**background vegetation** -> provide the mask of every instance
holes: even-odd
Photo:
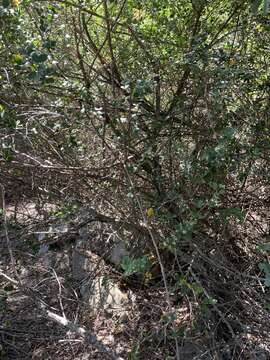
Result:
[[[268,1],[143,0],[33,1],[3,0],[0,9],[0,164],[3,205],[3,229],[11,225],[4,222],[5,205],[27,201],[35,202],[40,214],[48,202],[58,207],[58,217],[67,216],[89,205],[101,216],[107,216],[106,221],[128,224],[131,234],[125,239],[132,256],[125,258],[120,268],[130,287],[145,291],[148,297],[157,290],[164,295],[162,326],[169,334],[162,343],[166,355],[157,358],[180,358],[178,347],[187,334],[203,338],[213,359],[225,359],[224,344],[229,344],[228,359],[253,358],[249,346],[267,341],[264,331],[269,327],[269,296],[270,276],[269,253],[269,171],[270,49]],[[187,302],[196,316],[187,326],[177,322],[177,309]],[[143,348],[154,347],[143,338],[133,337],[136,350],[130,352],[130,359],[146,359]],[[21,223],[19,231],[30,232],[28,223],[26,229]]]

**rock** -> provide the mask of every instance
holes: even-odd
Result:
[[[93,278],[98,269],[100,265],[104,266],[104,261],[99,256],[95,254],[91,251],[84,248],[84,243],[82,240],[78,240],[73,250],[72,255],[72,275],[75,280],[81,281],[87,278]]]
[[[52,224],[49,228],[49,234],[57,234],[55,235],[59,234],[62,235],[60,234],[67,233],[69,230],[69,224],[67,223],[60,223],[58,224]]]
[[[120,242],[115,243],[109,255],[109,261],[113,264],[117,266],[119,266],[125,256],[129,256],[129,253],[126,248],[125,244],[123,240],[118,241]]]
[[[103,310],[115,312],[120,312],[125,311],[125,308],[130,302],[128,293],[122,291],[116,283],[105,275],[100,275],[105,273],[99,269],[104,269],[106,266],[104,260],[99,256],[88,250],[82,249],[83,243],[78,242],[75,247],[73,253],[72,264],[73,278],[81,282],[80,291],[84,303],[89,307],[91,312],[96,312],[100,310]]]
[[[75,280],[80,281],[82,280],[94,270],[94,266],[93,261],[87,257],[79,250],[77,246],[76,246],[73,251],[72,256],[72,275]]]
[[[119,268],[121,262],[125,256],[131,256],[130,252],[127,248],[127,240],[130,244],[130,236],[132,235],[123,229],[120,230],[118,227],[111,224],[103,224],[100,229],[100,222],[93,222],[84,226],[79,229],[79,237],[81,242],[84,243],[87,248],[88,245],[88,250],[92,251],[107,261]],[[89,248],[89,243],[91,244],[91,248]]]
[[[129,298],[129,294],[120,290],[119,286],[106,276],[99,276],[94,279],[81,287],[81,292],[83,299],[89,306],[91,311],[96,312],[100,310],[105,310],[111,312],[120,312],[125,311],[126,307],[130,302]]]

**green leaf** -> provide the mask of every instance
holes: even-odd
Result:
[[[22,55],[20,54],[16,54],[13,56],[13,60],[15,64],[20,65],[23,63],[23,59],[24,60]]]
[[[162,315],[161,319],[163,323],[167,324],[167,325],[174,322],[176,319],[176,315],[173,311],[172,313],[169,313]]]
[[[214,305],[218,302],[217,301],[216,299],[212,297],[208,297],[208,298],[204,300],[204,304],[207,305]]]
[[[191,286],[192,289],[196,295],[201,295],[204,291],[201,285],[200,285],[196,283],[192,283]]]
[[[33,62],[39,64],[37,63],[42,63],[46,61],[48,57],[48,55],[44,53],[40,53],[34,52],[31,54],[31,58]]]
[[[251,3],[251,11],[254,15],[255,14],[257,13],[260,6],[262,2],[262,0],[253,0]]]
[[[270,263],[266,262],[263,262],[259,264],[259,266],[260,270],[265,272],[265,274],[269,274],[270,276]]]
[[[251,12],[255,15],[256,15],[262,3],[262,0],[253,0],[251,4]],[[270,0],[263,0],[263,14],[266,15],[268,14],[269,10]]]
[[[233,217],[239,219],[237,220],[243,221],[245,216],[241,209],[239,208],[229,208],[227,209],[221,210],[221,215],[226,219],[230,218],[228,217]]]
[[[11,149],[7,148],[3,148],[5,149],[2,149],[3,159],[7,162],[11,162],[13,158],[13,157]]]
[[[49,50],[52,49],[54,49],[56,46],[56,42],[55,40],[51,40],[49,39],[44,42],[44,47]]]
[[[270,251],[270,243],[267,243],[263,244],[257,246],[258,250],[263,251]]]
[[[144,256],[137,258],[132,258],[128,256],[125,256],[122,261],[121,264],[122,269],[124,270],[124,274],[125,276],[129,276],[135,274],[142,274],[149,269],[151,265],[149,259],[145,256]]]
[[[6,8],[10,6],[10,0],[2,0],[2,5],[5,9]]]
[[[234,130],[236,129],[231,127],[227,127],[223,129],[223,138],[226,140],[230,140],[234,138],[236,130]]]
[[[270,0],[264,0],[263,11],[264,15],[268,15],[267,14],[269,10]]]
[[[152,93],[152,91],[151,82],[147,80],[137,80],[133,93],[134,97],[137,98],[141,98],[147,95]]]

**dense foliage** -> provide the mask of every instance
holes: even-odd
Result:
[[[88,203],[96,210],[149,232],[148,239],[134,259],[124,259],[123,268],[128,275],[148,270],[147,254],[153,254],[161,268],[163,282],[168,293],[182,291],[194,295],[203,308],[220,302],[220,307],[215,309],[217,317],[224,310],[222,302],[230,288],[232,297],[239,291],[245,292],[247,285],[240,289],[234,283],[234,273],[240,277],[250,272],[249,282],[260,273],[269,287],[270,275],[269,263],[264,259],[265,253],[256,247],[269,230],[264,228],[256,232],[252,226],[252,217],[259,214],[267,224],[269,202],[270,98],[270,49],[268,1],[144,0],[129,0],[115,1],[99,0],[15,1],[3,0],[0,9],[0,90],[1,182],[5,189],[6,198],[29,197],[40,203],[49,202],[65,206],[75,202],[81,205]],[[237,304],[230,309],[232,318],[237,312]],[[230,337],[235,330],[229,324]],[[135,243],[128,243],[129,247],[136,247]]]

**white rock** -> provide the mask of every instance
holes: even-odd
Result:
[[[115,312],[120,312],[125,310],[125,308],[129,303],[129,298],[128,293],[123,292],[118,286],[118,285],[110,280],[105,276],[100,276],[86,284],[81,287],[81,293],[85,302],[89,305],[91,311],[95,312],[99,310],[105,310]]]

